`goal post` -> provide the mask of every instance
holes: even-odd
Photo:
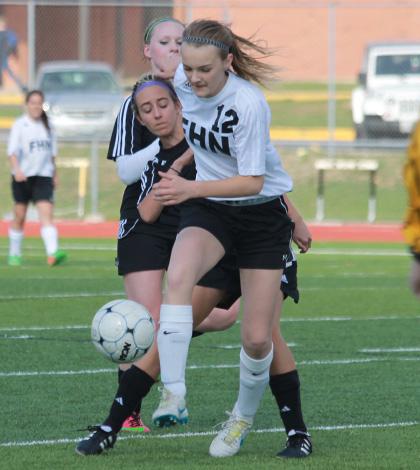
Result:
[[[90,166],[89,158],[75,157],[56,157],[55,161],[57,168],[71,168],[78,169],[78,194],[77,215],[79,218],[83,218],[85,214],[85,206],[87,190],[87,180],[88,170]]]

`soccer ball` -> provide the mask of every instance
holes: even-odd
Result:
[[[153,343],[155,330],[154,322],[147,309],[142,305],[133,301],[124,299],[120,299],[109,302],[101,307],[96,313],[93,319],[91,329],[91,335],[92,341],[97,350],[108,359],[116,363],[130,363],[143,356],[149,349]]]

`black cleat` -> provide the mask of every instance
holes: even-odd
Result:
[[[312,452],[312,443],[309,434],[297,431],[291,430],[288,434],[288,438],[286,443],[286,447],[281,451],[277,453],[277,457],[288,458],[301,458],[308,457]]]
[[[103,429],[102,426],[90,426],[86,429],[92,433],[89,436],[81,440],[78,444],[75,450],[78,454],[86,456],[89,455],[99,455],[104,451],[113,448],[115,441],[116,443],[117,436],[114,432],[110,431],[108,432]]]

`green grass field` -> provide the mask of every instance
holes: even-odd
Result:
[[[47,268],[40,240],[27,238],[24,249],[26,263],[20,268],[10,268],[0,263],[0,355],[0,388],[2,397],[0,437],[1,468],[64,469],[166,468],[287,469],[417,469],[419,462],[418,440],[420,433],[420,379],[419,304],[406,287],[410,259],[403,244],[316,244],[311,253],[300,257],[299,279],[302,299],[298,306],[286,301],[282,328],[299,364],[304,414],[313,436],[314,454],[306,460],[285,462],[273,457],[285,441],[274,401],[268,391],[258,414],[254,428],[239,455],[227,460],[214,460],[207,455],[215,424],[224,419],[224,411],[231,408],[236,395],[238,376],[239,324],[225,332],[207,334],[192,341],[187,373],[190,425],[165,431],[153,429],[151,436],[125,436],[108,455],[86,458],[74,454],[75,442],[87,433],[79,430],[105,417],[116,390],[115,366],[99,355],[89,342],[89,324],[97,308],[109,300],[123,296],[122,283],[113,266],[115,240],[63,240],[62,245],[69,253],[69,263],[55,268]],[[159,398],[156,386],[144,403],[143,414],[147,424]],[[4,261],[7,253],[7,239],[0,239],[0,255]]]

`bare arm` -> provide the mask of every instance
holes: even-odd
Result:
[[[286,195],[283,195],[284,198],[288,207],[288,213],[295,225],[293,233],[293,240],[299,248],[301,253],[306,253],[310,249],[312,242],[312,236],[305,222],[300,214],[297,209]]]
[[[25,175],[22,171],[19,165],[18,159],[17,159],[16,155],[13,154],[9,156],[9,160],[12,172],[13,172],[15,181],[18,182],[22,182],[27,180],[26,176]]]
[[[190,181],[171,174],[160,173],[162,180],[158,183],[154,185],[155,195],[156,199],[164,205],[172,205],[180,203],[192,198],[221,197],[230,198],[234,197],[255,196],[261,191],[264,181],[264,176],[236,176],[222,180],[206,181]]]

